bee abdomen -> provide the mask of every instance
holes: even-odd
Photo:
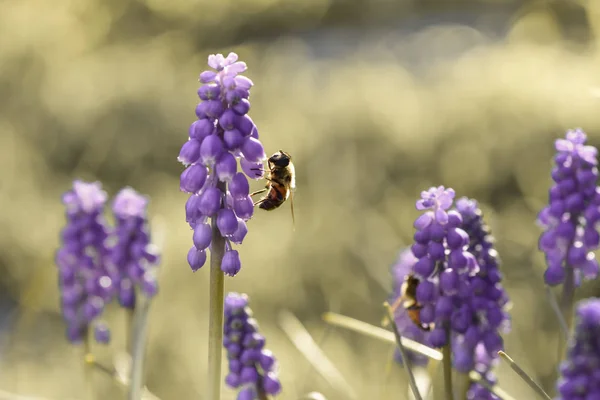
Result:
[[[270,199],[265,199],[264,201],[259,204],[259,208],[260,208],[264,210],[269,211],[276,209],[283,203],[278,201],[274,201]]]

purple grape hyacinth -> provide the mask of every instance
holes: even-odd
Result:
[[[455,195],[454,190],[440,186],[421,193],[421,200],[416,202],[416,208],[425,212],[417,218],[414,224],[416,231],[414,235],[415,242],[410,249],[418,260],[412,268],[412,272],[420,281],[416,291],[416,299],[422,306],[420,313],[421,322],[425,324],[433,324],[433,329],[428,336],[428,344],[437,349],[446,345],[451,334],[465,334],[471,326],[474,316],[469,303],[472,296],[472,290],[469,278],[479,271],[476,258],[467,251],[470,236],[461,228],[463,221],[461,215],[455,210],[448,211],[452,206]]]
[[[110,256],[112,265],[118,272],[113,280],[121,306],[134,310],[136,302],[135,286],[139,287],[142,293],[148,297],[153,297],[158,291],[156,272],[156,266],[159,260],[158,254],[150,243],[150,235],[147,218],[147,211],[148,199],[129,187],[125,187],[115,197],[112,208],[115,218],[115,242],[111,249]]]
[[[197,90],[201,101],[196,108],[197,120],[190,127],[188,140],[181,149],[178,160],[186,166],[180,178],[180,189],[191,194],[186,204],[186,219],[194,231],[193,238],[194,245],[188,253],[188,262],[193,271],[200,269],[206,262],[206,252],[211,246],[212,230],[207,221],[208,217],[215,218],[218,231],[226,240],[226,251],[221,263],[221,269],[226,275],[234,276],[239,272],[241,265],[238,252],[232,248],[232,243],[241,244],[247,233],[246,223],[253,215],[254,207],[249,192],[248,178],[259,179],[264,176],[263,163],[266,156],[258,135],[257,127],[247,113],[250,108],[249,95],[253,82],[242,74],[247,68],[245,63],[238,60],[237,54],[231,52],[227,57],[217,54],[208,56],[208,64],[213,70],[205,71],[200,74],[201,87]],[[238,173],[238,159],[242,170]]]
[[[484,347],[483,343],[481,343],[476,346],[474,353],[475,353],[473,370],[479,373],[484,380],[490,385],[493,386],[497,384],[497,379],[492,369],[499,363],[499,356],[492,357]],[[467,400],[498,400],[499,398],[479,383],[472,383],[467,393]]]
[[[252,312],[248,305],[250,300],[246,294],[228,293],[224,305],[224,337],[223,344],[227,352],[229,363],[229,373],[226,378],[226,383],[230,388],[240,389],[237,399],[242,400],[251,400],[262,398],[266,395],[275,396],[281,392],[281,384],[275,371],[276,360],[272,352],[265,348],[265,339],[258,331],[258,323],[252,316]]]
[[[502,275],[499,269],[499,262],[498,254],[494,248],[494,241],[489,228],[483,220],[483,214],[476,201],[468,198],[462,198],[456,201],[456,209],[460,214],[463,220],[461,227],[469,236],[470,240],[468,250],[476,259],[479,269],[475,275],[468,278],[471,295],[468,301],[473,317],[471,325],[465,333],[465,339],[467,346],[473,349],[481,341],[490,356],[497,357],[497,352],[503,349],[503,342],[500,334],[510,332],[510,317],[507,310],[509,302],[508,296],[501,283]]]
[[[583,279],[596,279],[599,273],[599,266],[594,254],[600,243],[600,234],[596,225],[600,219],[600,189],[597,185],[598,175],[597,162],[597,148],[585,144],[588,136],[580,129],[567,131],[565,139],[556,139],[555,146],[557,153],[554,159],[555,163],[552,173],[554,184],[549,191],[549,204],[538,214],[538,222],[545,230],[540,236],[539,249],[544,252],[547,266],[544,277],[546,283],[552,287],[567,282],[567,276],[573,276],[570,280],[577,284]]]
[[[64,194],[62,200],[66,207],[67,224],[61,233],[62,245],[56,253],[56,262],[58,269],[62,314],[67,326],[67,337],[70,342],[77,343],[87,339],[90,326],[93,326],[96,342],[107,343],[110,339],[110,333],[105,323],[98,320],[104,309],[106,303],[110,301],[113,294],[113,284],[107,266],[109,252],[106,242],[108,230],[103,214],[107,195],[102,189],[100,182],[88,183],[76,179],[72,189]]]
[[[561,376],[557,383],[558,395],[557,400],[600,399],[600,340],[600,299],[595,298],[582,301],[576,306],[576,323],[574,336],[569,340],[569,347],[566,359],[561,363],[560,370]]]
[[[410,272],[417,260],[409,249],[406,249],[401,251],[396,262],[391,269],[393,281],[393,289],[389,304],[395,304],[401,295],[401,289],[406,277]],[[421,329],[411,320],[405,308],[401,305],[394,308],[394,321],[399,332],[402,336],[420,343],[426,343],[428,332]],[[413,366],[425,366],[428,362],[428,358],[424,355],[407,350],[409,361]],[[403,361],[400,352],[396,348],[395,355],[395,360],[402,365]]]

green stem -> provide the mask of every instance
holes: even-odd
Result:
[[[472,382],[470,378],[468,373],[456,373],[456,381],[455,383],[457,395],[460,400],[467,399],[467,394]]]
[[[503,360],[507,362],[514,371],[537,393],[540,398],[547,400],[551,400],[550,396],[525,372],[516,362],[503,351],[499,351],[498,354]]]
[[[141,400],[142,392],[144,386],[143,377],[147,330],[147,324],[150,305],[152,301],[144,296],[138,296],[138,301],[141,297],[141,301],[136,305],[130,341],[132,362],[128,400]]]
[[[445,396],[446,400],[454,400],[453,388],[452,381],[452,368],[450,334],[449,330],[447,328],[446,338],[447,336],[447,345],[443,347],[442,351],[443,355],[443,372],[444,378]]]
[[[392,310],[390,306],[386,303],[387,312],[392,326],[396,341],[396,343],[401,355],[404,368],[407,373],[409,380],[409,384],[413,393],[415,400],[422,400],[422,396],[421,396],[411,367],[408,353],[402,343],[402,338],[398,330]]]
[[[221,361],[223,334],[224,282],[224,275],[221,269],[221,265],[225,250],[225,240],[221,235],[216,223],[216,217],[212,217],[212,235],[210,265],[209,312],[208,366],[208,400],[220,400],[221,378]],[[219,181],[217,185],[218,189],[225,193],[225,184]]]
[[[566,324],[567,334],[569,333],[573,322],[573,308],[574,302],[575,282],[574,269],[567,265],[566,270],[565,282],[564,282],[561,300],[561,310]],[[566,347],[566,341],[560,340],[559,343],[559,360],[562,360],[564,351]]]
[[[127,353],[131,356],[132,351],[131,340],[133,332],[133,325],[134,321],[135,309],[129,309],[129,308],[125,310],[126,328],[126,349]]]

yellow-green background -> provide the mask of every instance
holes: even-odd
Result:
[[[147,371],[147,384],[162,400],[203,398],[206,378],[208,279],[207,267],[192,275],[185,258],[192,236],[183,216],[186,194],[179,192],[177,155],[195,115],[197,79],[210,53],[236,51],[249,67],[247,74],[254,82],[251,113],[268,154],[283,148],[294,156],[297,174],[295,232],[287,206],[269,214],[258,210],[249,224],[249,234],[240,249],[243,265],[238,277],[226,280],[226,290],[246,292],[279,363],[285,399],[296,399],[314,389],[331,399],[347,399],[349,394],[334,388],[311,368],[278,325],[279,311],[291,311],[317,340],[326,332],[320,314],[330,309],[378,325],[389,286],[388,269],[400,249],[411,242],[415,198],[430,185],[449,185],[460,195],[478,198],[495,233],[512,302],[513,330],[505,339],[507,351],[541,382],[554,368],[558,329],[542,290],[543,260],[536,247],[539,230],[533,220],[546,199],[554,140],[568,128],[583,127],[593,144],[600,145],[600,55],[595,40],[600,24],[600,5],[593,0],[562,3],[558,1],[519,2],[340,0],[137,0],[1,0],[0,11],[0,284],[7,304],[2,324],[0,390],[55,399],[84,399],[80,349],[67,345],[58,306],[57,278],[53,258],[64,219],[60,196],[75,178],[101,180],[111,197],[125,184],[151,196],[150,214],[164,253],[158,298],[152,306]],[[385,377],[391,346],[341,329],[329,331],[320,345],[360,398],[403,399],[406,391],[404,374],[397,366]],[[114,306],[106,313],[115,337],[109,349],[94,347],[103,363],[124,347],[125,316]],[[502,387],[521,400],[535,395],[504,365],[498,370]],[[102,375],[94,377],[99,399],[121,397],[123,392]],[[588,282],[578,297],[598,294],[598,284]],[[234,399],[232,390],[223,388],[223,398]],[[504,14],[493,10],[503,4]]]

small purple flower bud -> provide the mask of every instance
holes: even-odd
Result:
[[[209,216],[214,216],[221,207],[222,192],[215,187],[208,187],[200,196],[200,200],[198,208],[200,212],[204,215]]]
[[[232,106],[232,109],[239,115],[244,115],[249,112],[250,108],[250,103],[248,99],[245,98],[241,98],[237,103]]]
[[[260,141],[252,137],[245,138],[241,147],[241,151],[245,159],[251,162],[259,162],[267,158],[265,154],[264,149]]]
[[[193,242],[196,249],[200,250],[204,250],[208,248],[211,242],[212,236],[212,228],[206,223],[199,223],[194,227]]]
[[[229,110],[225,110],[219,119],[219,124],[225,132],[226,131],[235,129],[238,116],[232,110],[228,109]]]
[[[207,119],[201,119],[195,121],[190,125],[189,132],[189,137],[198,141],[198,142],[202,142],[204,138],[205,138],[213,133],[215,129],[214,123]]]
[[[213,165],[216,161],[221,155],[224,151],[224,146],[222,140],[216,135],[210,135],[203,140],[200,149],[200,154],[202,162],[206,165]]]
[[[191,195],[188,199],[185,206],[186,214],[186,222],[193,224],[200,216],[200,212],[198,208],[200,201],[200,196],[196,195]]]
[[[279,394],[281,391],[281,384],[278,378],[273,372],[267,373],[262,382],[264,390],[266,393],[273,396]]]
[[[221,92],[219,85],[215,83],[209,83],[211,84],[206,84],[201,86],[198,90],[198,95],[201,100],[216,100],[218,99]]]
[[[254,211],[254,204],[252,199],[249,195],[244,198],[238,198],[234,200],[234,208],[236,215],[240,218],[245,221],[249,220],[252,216]]]
[[[238,225],[236,230],[234,234],[230,237],[230,239],[233,243],[240,244],[242,243],[248,231],[246,223],[240,218],[238,218],[237,221]]]
[[[198,164],[194,164],[184,170],[181,175],[180,180],[180,190],[190,193],[195,193],[199,191],[204,185],[206,181],[207,175],[207,170],[205,166]]]
[[[230,373],[226,376],[225,381],[225,383],[230,387],[236,389],[234,388],[238,388],[240,385],[240,377],[239,373]]]
[[[273,367],[275,363],[275,359],[273,353],[269,350],[263,349],[261,352],[260,360],[259,361],[261,368],[265,371],[270,371]]]
[[[420,276],[424,278],[431,276],[435,269],[435,262],[431,258],[427,257],[423,257],[416,262],[413,268],[415,273]]]
[[[237,129],[241,132],[243,136],[250,136],[253,130],[256,130],[256,126],[251,118],[247,115],[239,116],[236,120],[236,125]]]
[[[199,119],[208,118],[214,119],[218,119],[223,112],[224,111],[224,107],[221,101],[217,100],[207,100],[209,101],[204,101],[198,104],[196,108],[196,114]]]
[[[110,332],[108,327],[105,323],[101,322],[94,324],[94,334],[95,340],[99,343],[106,344],[110,342]]]
[[[431,331],[431,332],[429,336],[429,343],[430,343],[432,347],[439,348],[444,347],[447,343],[447,339],[445,330],[442,328],[436,328]]]
[[[228,130],[224,132],[224,141],[227,149],[232,150],[237,149],[243,144],[245,140],[240,131],[236,129],[231,129],[233,130]]]
[[[247,179],[242,172],[236,173],[229,184],[229,190],[231,194],[234,199],[246,198],[249,194],[249,184]]]
[[[241,264],[238,251],[236,250],[225,251],[221,265],[221,270],[227,275],[231,276],[235,276],[239,271],[241,267]]]
[[[181,149],[178,157],[178,161],[187,166],[188,165],[196,162],[200,157],[200,142],[194,139],[190,139],[183,145]]]
[[[201,73],[199,78],[200,82],[204,83],[208,83],[213,82],[217,75],[217,73],[213,71],[205,71]]]
[[[199,250],[195,248],[197,247],[192,247],[189,251],[187,257],[188,262],[193,272],[195,272],[202,267],[205,263],[207,258],[205,250]]]
[[[218,179],[223,182],[229,182],[237,172],[237,162],[234,156],[230,153],[223,153],[215,165],[215,169]]]
[[[220,209],[217,215],[217,226],[223,237],[228,237],[234,234],[237,229],[238,225],[236,216],[233,210],[227,209]]]

